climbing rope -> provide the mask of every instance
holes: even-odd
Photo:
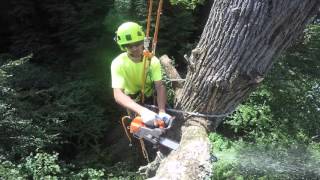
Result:
[[[162,9],[163,1],[164,0],[160,0],[159,3],[157,13],[156,22],[154,35],[153,39],[152,48],[152,53],[155,54],[156,47],[158,39],[158,35],[160,23],[160,17]]]
[[[152,49],[151,53],[149,50],[150,40],[150,34],[151,16],[152,12],[153,0],[149,0],[149,4],[147,20],[146,36],[144,42],[143,62],[143,70],[142,79],[141,98],[141,102],[142,106],[144,104],[145,96],[144,97],[145,89],[145,85],[147,77],[148,69],[150,65],[151,61],[151,59],[155,53],[158,36],[160,20],[160,17],[162,8],[163,0],[160,0],[159,3],[157,13],[155,29],[152,45]],[[140,139],[140,142],[143,155],[148,162],[150,162],[149,159],[148,155],[143,139]]]
[[[144,96],[145,90],[145,86],[147,75],[147,69],[149,68],[151,61],[151,59],[155,53],[158,39],[159,28],[160,24],[160,17],[162,9],[163,1],[164,0],[160,0],[158,6],[156,20],[154,35],[152,45],[151,52],[149,51],[150,39],[150,34],[151,18],[153,2],[153,0],[149,0],[149,6],[148,11],[147,22],[146,35],[144,43],[143,62],[142,84],[141,93],[141,103],[144,104],[145,97]]]

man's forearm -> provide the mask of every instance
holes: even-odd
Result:
[[[141,115],[142,112],[145,108],[137,103],[128,96],[121,91],[122,92],[118,92],[121,90],[114,90],[114,97],[116,102],[122,106],[135,112]]]

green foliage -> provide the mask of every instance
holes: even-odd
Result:
[[[3,96],[0,100],[1,105],[0,110],[1,148],[10,156],[25,156],[36,149],[50,146],[58,149],[63,153],[72,153],[75,157],[79,151],[90,148],[90,151],[97,153],[101,150],[101,141],[107,131],[111,121],[113,121],[112,114],[105,114],[104,101],[113,97],[107,97],[104,83],[90,77],[81,74],[77,79],[72,79],[72,76],[62,81],[63,77],[58,77],[51,71],[43,67],[34,65],[28,61],[32,56],[8,62],[0,68],[2,73],[1,80],[1,92]],[[66,144],[68,149],[63,149]],[[37,89],[45,87],[47,89]],[[44,74],[40,77],[39,78],[39,74]]]
[[[4,177],[7,179],[18,178],[25,179],[29,177],[36,179],[106,179],[106,176],[116,179],[129,177],[133,179],[137,176],[135,173],[127,171],[129,166],[118,166],[106,175],[104,169],[95,169],[97,165],[102,168],[111,163],[104,157],[108,156],[108,150],[104,144],[106,134],[112,126],[112,122],[116,122],[119,115],[116,109],[108,107],[114,107],[112,96],[108,96],[106,88],[105,82],[97,79],[88,72],[81,74],[59,74],[62,76],[57,76],[54,72],[42,66],[38,66],[30,62],[32,55],[27,57],[15,60],[6,60],[4,64],[0,67],[0,85],[1,89],[0,108],[0,128],[1,140],[0,151],[2,155],[0,166],[0,177]],[[58,154],[51,154],[45,153],[45,149],[51,151],[53,149],[57,150],[62,158],[73,161],[76,165],[62,163],[58,158]],[[109,106],[106,106],[105,101],[109,101]],[[35,151],[40,148],[43,152]],[[100,162],[102,159],[108,161]]]
[[[79,168],[75,169],[73,164],[67,164],[59,162],[57,153],[50,154],[42,152],[37,152],[35,155],[31,154],[28,156],[18,164],[16,165],[9,161],[4,159],[0,159],[0,177],[8,180],[21,179],[30,179],[41,180],[46,179],[44,180],[72,179],[76,180],[77,179],[106,179],[104,171],[103,169],[89,168],[85,167],[83,168],[77,167]]]
[[[135,167],[134,169],[131,169],[129,168],[127,163],[125,162],[118,162],[113,166],[108,168],[107,171],[107,179],[114,180],[141,180],[146,179],[141,175],[139,175],[139,174],[135,172],[131,172],[131,171],[135,171]]]
[[[162,71],[161,69],[163,79],[162,81],[164,84],[166,88],[167,98],[167,103],[171,106],[173,106],[175,94],[174,90],[172,86],[172,81],[169,80],[169,79],[162,66]]]
[[[92,148],[98,148],[100,138],[104,136],[108,124],[111,123],[106,120],[111,117],[104,114],[105,109],[100,104],[100,98],[103,98],[105,96],[99,97],[99,93],[95,92],[100,88],[103,89],[103,87],[99,87],[102,83],[95,82],[90,79],[78,79],[80,80],[67,82],[61,86],[53,89],[52,88],[53,94],[57,95],[57,99],[50,105],[54,107],[56,112],[52,113],[50,118],[57,118],[63,121],[64,126],[59,129],[60,133],[64,138],[69,139],[76,138],[75,144],[77,148],[84,149],[89,147]]]
[[[238,109],[231,119],[226,122],[228,124],[232,127],[235,133],[241,132],[253,138],[260,137],[262,138],[269,135],[271,129],[273,128],[272,115],[270,107],[265,104],[272,98],[270,93],[263,89],[260,91],[254,92],[246,103],[239,106]]]
[[[169,3],[165,1],[163,6],[163,12],[160,21],[159,37],[158,38],[157,52],[156,55],[167,54],[171,57],[173,57],[178,61],[183,62],[183,55],[187,52],[192,48],[194,42],[190,40],[192,35],[197,28],[196,22],[191,10],[187,10],[179,6],[173,6]],[[110,34],[114,34],[117,29],[119,25],[126,21],[134,21],[140,23],[144,27],[146,27],[147,5],[146,1],[126,0],[116,0],[114,4],[114,8],[109,11],[108,15],[105,19],[105,25],[107,30]],[[152,38],[155,25],[156,10],[158,6],[158,1],[154,1],[153,8],[154,10],[152,16],[151,32],[150,33]]]
[[[316,179],[320,177],[320,173],[317,167],[320,165],[319,157],[320,153],[319,145],[316,146],[312,144],[308,146],[304,144],[292,144],[288,146],[286,145],[258,143],[250,143],[242,141],[232,141],[212,132],[209,137],[214,146],[212,152],[219,160],[214,164],[213,169],[214,173],[212,179],[310,179],[314,178]]]
[[[320,178],[320,173],[317,168],[320,164],[319,158],[320,152],[319,143],[319,134],[320,124],[319,122],[320,116],[319,112],[320,108],[319,70],[320,62],[318,57],[320,50],[320,27],[317,23],[308,27],[305,32],[305,37],[298,42],[283,55],[275,64],[262,86],[259,87],[256,92],[252,93],[247,101],[240,105],[232,117],[228,118],[223,129],[231,128],[232,132],[236,138],[233,141],[216,134],[211,134],[210,139],[213,144],[213,153],[218,156],[219,161],[214,165],[214,179],[316,179]]]
[[[198,26],[196,24],[195,18],[192,13],[192,11],[184,9],[179,6],[172,6],[168,5],[168,7],[164,10],[164,14],[161,18],[161,21],[159,33],[159,41],[157,47],[158,47],[157,54],[166,54],[176,60],[177,64],[181,64],[184,60],[183,59],[184,54],[190,52],[194,45],[194,41],[190,40],[193,34],[197,30]]]
[[[320,117],[319,111],[320,107],[319,73],[316,69],[320,67],[320,62],[317,55],[320,50],[320,25],[311,25],[306,31],[305,40],[298,43],[294,46],[285,54],[279,60],[271,71],[263,85],[257,91],[253,93],[247,101],[239,107],[234,115],[226,122],[236,133],[240,134],[248,140],[270,142],[281,141],[289,144],[295,141],[309,142],[312,137],[319,134],[320,125],[319,121]]]
[[[13,61],[9,61],[8,63],[1,66],[0,69],[1,74],[0,75],[0,91],[1,95],[0,104],[0,132],[1,136],[0,141],[1,143],[0,150],[3,150],[5,155],[8,155],[13,157],[22,155],[23,156],[27,154],[33,149],[37,148],[42,147],[46,144],[53,142],[57,140],[56,134],[51,132],[47,129],[58,127],[58,122],[52,122],[51,126],[47,127],[41,125],[47,125],[46,122],[39,124],[35,122],[35,120],[22,113],[24,111],[20,107],[30,107],[29,103],[20,102],[18,99],[25,100],[25,96],[20,93],[18,88],[13,87],[11,83],[11,79],[16,78],[13,72],[16,70],[15,67],[20,66],[28,62],[31,56],[29,56],[24,58]],[[29,111],[25,112],[26,113],[31,113]]]
[[[24,171],[34,179],[51,179],[53,180],[58,179],[58,176],[61,172],[61,167],[57,164],[58,158],[58,154],[56,154],[56,153],[52,155],[45,153],[38,153],[35,155],[32,154],[26,158],[24,163],[21,169]]]
[[[318,68],[320,67],[320,62],[318,57],[320,49],[320,25],[312,25],[306,29],[305,41],[296,45],[283,56],[272,71],[270,77],[266,83],[267,83],[269,91],[273,94],[274,98],[270,101],[270,106],[276,120],[279,124],[281,131],[286,131],[289,135],[293,135],[294,138],[304,140],[318,134],[320,127],[319,121],[320,116],[319,111],[320,103],[319,85],[320,81]]]
[[[206,1],[204,0],[170,0],[171,3],[175,5],[179,4],[185,6],[187,8],[194,9],[198,4],[202,4]]]
[[[104,20],[104,25],[106,30],[111,36],[115,36],[115,33],[117,29],[123,22],[132,21],[139,23],[141,25],[145,25],[146,21],[147,5],[145,1],[143,0],[115,0],[113,8],[111,9],[110,10]]]
[[[17,179],[28,179],[30,178],[38,180],[43,179],[47,179],[56,180],[61,174],[62,173],[60,165],[58,163],[58,154],[55,154],[51,155],[46,153],[42,153],[38,152],[38,153],[34,155],[32,154],[25,158],[21,163],[16,165],[9,161],[10,160],[0,159],[0,177],[10,180]]]
[[[0,157],[0,177],[7,180],[19,180],[26,179],[26,175],[21,172],[20,171],[20,167],[19,167],[11,162],[4,159],[2,158],[4,157]]]
[[[92,180],[109,179],[115,180],[132,179],[138,180],[143,179],[142,177],[133,172],[128,171],[128,166],[124,163],[119,163],[112,167],[105,169],[98,168],[86,166],[76,166],[72,164],[67,164],[63,162],[59,161],[57,153],[48,154],[50,153],[41,152],[38,150],[35,154],[31,154],[24,159],[19,163],[15,164],[10,161],[5,159],[4,157],[0,157],[0,178],[8,180],[18,180],[31,179],[40,180],[44,179],[57,180],[55,179],[68,180],[88,179]]]
[[[90,168],[87,168],[83,169],[78,173],[71,178],[76,179],[93,179],[97,180],[101,179],[105,179],[104,176],[104,171],[102,170],[98,170]]]
[[[33,52],[35,56],[33,61],[42,62],[53,64],[68,65],[70,61],[78,60],[82,57],[84,57],[93,50],[97,49],[99,45],[99,41],[104,36],[105,30],[103,23],[105,16],[110,8],[113,1],[99,0],[81,1],[77,1],[77,3],[70,1],[61,2],[56,0],[50,1],[47,0],[38,2],[34,0],[24,2],[15,0],[11,2],[11,19],[10,24],[12,36],[11,50],[15,55],[22,56]]]

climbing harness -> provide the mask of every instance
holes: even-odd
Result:
[[[148,73],[148,71],[151,61],[151,59],[155,53],[157,43],[158,39],[158,35],[160,22],[160,17],[162,9],[163,1],[164,0],[160,0],[158,6],[154,35],[151,47],[151,51],[149,50],[150,48],[150,40],[151,42],[150,33],[151,19],[153,4],[153,0],[149,0],[148,7],[147,23],[146,32],[146,36],[144,39],[143,63],[142,83],[141,94],[141,103],[143,106],[145,99],[144,95],[145,91],[145,86]],[[134,134],[133,132],[129,132],[136,136],[135,137],[139,139],[143,156],[149,162],[150,162],[146,148],[144,142],[145,137],[148,136],[149,138],[150,134],[153,134],[153,130],[143,127],[139,129],[145,130],[149,133],[140,133],[139,136]],[[130,135],[127,130],[135,124],[132,124],[134,119],[133,120],[129,116],[124,116],[121,120],[122,125],[130,143],[129,146],[132,146],[132,140]],[[160,135],[155,137],[159,139],[160,139]],[[129,125],[129,121],[130,121],[132,120],[132,122],[130,122],[130,126]],[[141,131],[144,132],[146,131]]]

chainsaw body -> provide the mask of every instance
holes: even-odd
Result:
[[[151,128],[146,126],[143,122],[141,116],[136,116],[138,117],[134,118],[130,125],[130,133],[132,133],[134,137],[139,139],[143,139],[151,143],[156,146],[156,145],[160,144],[169,148],[173,150],[176,150],[179,146],[179,144],[167,138],[163,137],[163,136],[167,130],[171,128],[173,119],[170,120],[167,127],[165,127],[165,125],[164,121],[160,119],[155,121],[155,128]]]

